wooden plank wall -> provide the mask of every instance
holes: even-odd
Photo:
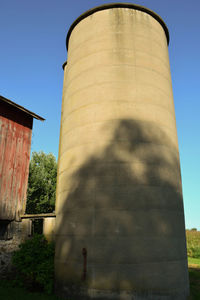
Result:
[[[26,113],[0,100],[0,220],[19,220],[21,214],[25,213],[26,200],[29,166],[31,143],[33,117]]]

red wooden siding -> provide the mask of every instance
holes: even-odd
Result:
[[[24,214],[26,202],[26,195],[28,179],[29,165],[31,142],[32,129],[33,117],[15,107],[0,101],[0,220],[19,220],[21,214]]]

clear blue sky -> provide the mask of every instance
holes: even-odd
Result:
[[[66,34],[72,22],[83,12],[95,6],[116,1],[84,0],[33,0],[2,0],[0,7],[0,94],[10,99],[45,118],[46,122],[34,121],[32,144],[32,151],[42,150],[47,153],[52,152],[57,158],[58,152],[63,76],[62,64],[66,60],[67,54],[65,44]],[[199,120],[200,102],[200,19],[199,15],[200,7],[200,0],[137,0],[129,2],[146,6],[160,15],[168,26],[170,34],[170,41],[169,50],[175,106],[182,174],[186,227],[188,228],[197,227],[200,231],[200,196],[199,187],[200,183],[198,171],[200,170],[200,140],[199,136],[200,124]],[[128,2],[122,0],[119,2]]]

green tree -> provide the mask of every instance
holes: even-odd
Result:
[[[27,196],[27,200],[26,213],[32,214],[53,212],[55,208],[56,179],[57,177],[57,164],[56,159],[53,154],[46,154],[42,152],[33,152],[32,155],[29,166],[29,174]]]

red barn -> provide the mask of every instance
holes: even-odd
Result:
[[[22,214],[24,214],[26,205],[26,195],[28,179],[31,142],[33,118],[43,121],[45,120],[43,118],[6,98],[0,96],[0,221],[19,221]]]

